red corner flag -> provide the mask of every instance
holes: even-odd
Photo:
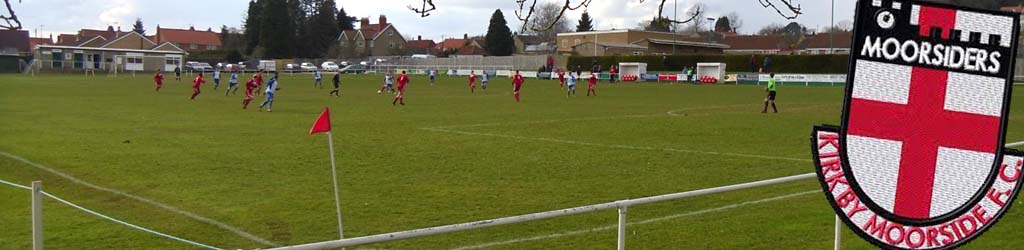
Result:
[[[331,132],[331,125],[330,121],[329,108],[325,107],[321,115],[317,119],[310,130],[309,134],[313,134],[325,132]]]

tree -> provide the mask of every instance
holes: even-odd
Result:
[[[734,32],[738,33],[740,28],[743,26],[743,21],[741,17],[735,12],[731,12],[725,16],[729,19],[730,29]]]
[[[310,35],[312,48],[312,52],[311,56],[316,57],[324,57],[331,46],[340,34],[340,27],[336,20],[337,12],[336,4],[334,0],[327,0],[321,3],[316,13],[311,19],[309,24],[311,33]]]
[[[580,19],[576,28],[576,31],[579,32],[592,31],[593,29],[593,21],[587,11],[584,11]]]
[[[260,28],[263,25],[261,21],[262,17],[262,3],[258,3],[254,0],[251,0],[249,4],[245,20],[243,24],[245,32],[245,54],[252,54],[254,50],[259,44],[261,36]]]
[[[5,24],[0,24],[0,28],[11,30],[19,30],[22,28],[22,24],[16,15],[11,5],[10,0],[3,0],[6,6],[7,14],[5,15],[0,15],[0,19],[7,23]],[[20,4],[21,0],[19,0]]]
[[[763,26],[757,33],[759,35],[775,35],[782,34],[783,32],[783,25],[777,23],[774,23]]]
[[[731,25],[730,19],[726,16],[719,17],[715,24],[715,32],[724,33],[734,32],[733,31]]]
[[[704,27],[705,29],[706,16],[703,10],[706,7],[701,3],[697,3],[688,11],[688,15],[691,15],[691,19],[688,23],[690,27],[687,27],[686,32],[693,34],[699,34]]]
[[[134,24],[133,25],[133,29],[132,31],[144,36],[145,36],[145,29],[142,21],[141,18],[137,18]]]
[[[487,33],[485,37],[486,49],[491,56],[508,56],[515,52],[515,46],[511,31],[508,26],[503,13],[498,9],[493,14],[491,18]]]
[[[568,19],[560,18],[561,12],[561,6],[554,3],[545,3],[540,6],[532,21],[524,25],[537,26],[542,26],[547,24],[551,24],[550,29],[538,30],[528,29],[524,29],[524,34],[535,35],[542,41],[549,42],[554,42],[557,38],[557,34],[569,32],[571,29]]]
[[[264,55],[269,58],[286,58],[292,56],[295,33],[294,21],[291,16],[288,0],[263,0],[258,2],[265,5],[261,7],[264,11],[261,13],[258,44],[265,50]]]
[[[354,30],[354,23],[356,22],[356,18],[353,16],[348,16],[343,7],[336,13],[336,19],[339,26],[340,31]]]
[[[656,17],[642,27],[642,29],[647,31],[670,32],[672,32],[672,22],[668,18],[660,17]]]
[[[226,61],[231,63],[240,62],[244,60],[244,59],[241,53],[236,49],[231,49],[227,54],[225,58]]]

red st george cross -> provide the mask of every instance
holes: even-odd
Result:
[[[1001,120],[997,117],[945,110],[944,106],[947,87],[948,71],[914,67],[911,74],[908,103],[904,105],[863,99],[851,98],[850,113],[848,124],[848,133],[853,135],[898,141],[902,141],[902,147],[893,212],[899,216],[915,219],[925,219],[930,218],[931,201],[939,146],[995,154]],[[921,6],[920,13],[920,35],[927,36],[931,26],[943,29],[942,38],[949,38],[950,31],[955,24],[956,14],[955,10]]]
[[[998,138],[1000,119],[997,117],[945,110],[944,106],[948,72],[915,67],[912,71],[908,101],[907,105],[851,98],[848,134],[903,142],[893,212],[899,216],[916,219],[925,219],[929,218],[936,165],[939,147],[943,147],[989,153],[994,153]]]

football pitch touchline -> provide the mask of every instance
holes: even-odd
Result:
[[[658,222],[686,217],[697,216],[709,213],[718,212],[734,209],[746,206],[782,200],[815,193],[820,193],[820,190],[812,190],[758,200],[739,203],[713,208],[683,213],[676,214],[627,223],[628,226],[648,224]],[[453,248],[453,250],[461,250],[478,249],[525,242],[558,238],[585,234],[602,231],[608,231],[617,229],[617,225],[609,225],[600,227],[556,233],[552,234],[494,242]]]
[[[420,128],[420,129],[432,131],[465,135],[480,136],[495,137],[522,140],[530,140],[589,146],[622,149],[652,151],[662,151],[682,153],[702,154],[728,156],[765,159],[782,160],[805,162],[811,162],[811,159],[807,159],[771,156],[747,154],[730,153],[682,149],[646,147],[647,146],[613,145],[574,141],[558,139],[537,137],[528,137],[486,133],[481,133],[461,131],[450,130],[438,128]]]
[[[46,166],[28,160],[22,157],[8,153],[0,150],[0,154],[6,157],[45,171],[80,185],[122,196],[144,203],[161,208],[168,211],[179,214],[198,221],[209,224],[228,231],[245,238],[259,243],[271,246],[279,246],[276,243],[263,239],[234,227],[218,221],[195,214],[157,201],[131,194],[115,189],[99,186]]]

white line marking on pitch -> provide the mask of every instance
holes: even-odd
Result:
[[[19,156],[11,154],[7,152],[0,151],[0,155],[16,160],[42,170],[46,171],[77,184],[122,196],[151,205],[185,216],[198,221],[206,223],[231,232],[237,235],[251,240],[260,243],[271,246],[279,246],[277,244],[261,238],[221,222],[192,213],[163,203],[146,198],[127,193],[122,191],[93,184],[57,170],[28,160]]]
[[[1011,147],[1024,146],[1024,141],[1020,141],[1022,142],[1017,142],[1006,144],[1006,147]]]
[[[820,193],[820,190],[813,190],[811,191],[801,192],[764,199],[733,204],[720,207],[683,213],[660,217],[639,221],[627,223],[627,226],[640,225],[647,224],[669,220],[685,217],[697,216],[709,213],[725,211],[741,207],[782,200],[809,194]],[[496,246],[513,244],[531,241],[543,240],[584,234],[602,231],[608,231],[617,229],[617,225],[610,225],[594,228],[570,231],[546,235],[515,239],[503,241],[486,243],[482,244],[453,248],[453,250],[463,250],[487,248]]]
[[[544,120],[533,121],[511,122],[498,122],[460,125],[442,126],[423,128],[424,129],[442,129],[461,128],[480,127],[493,126],[512,125],[535,124],[554,123],[578,121],[606,120],[615,119],[641,118],[656,117],[664,117],[667,115],[672,115],[673,112],[689,111],[708,110],[733,108],[742,107],[754,107],[757,105],[747,104],[738,104],[736,105],[727,105],[715,106],[699,107],[678,109],[670,111],[665,114],[648,114],[626,115],[613,116],[595,117],[575,118]]]
[[[780,160],[807,162],[811,162],[813,160],[807,159],[759,155],[730,153],[682,149],[645,147],[641,146],[617,145],[610,145],[594,143],[548,138],[538,138],[507,135],[458,131],[436,128],[420,128],[426,130],[440,132],[466,135],[495,137],[522,140],[531,140],[570,144],[610,148],[653,151],[662,151],[684,153],[702,154],[754,158]]]

